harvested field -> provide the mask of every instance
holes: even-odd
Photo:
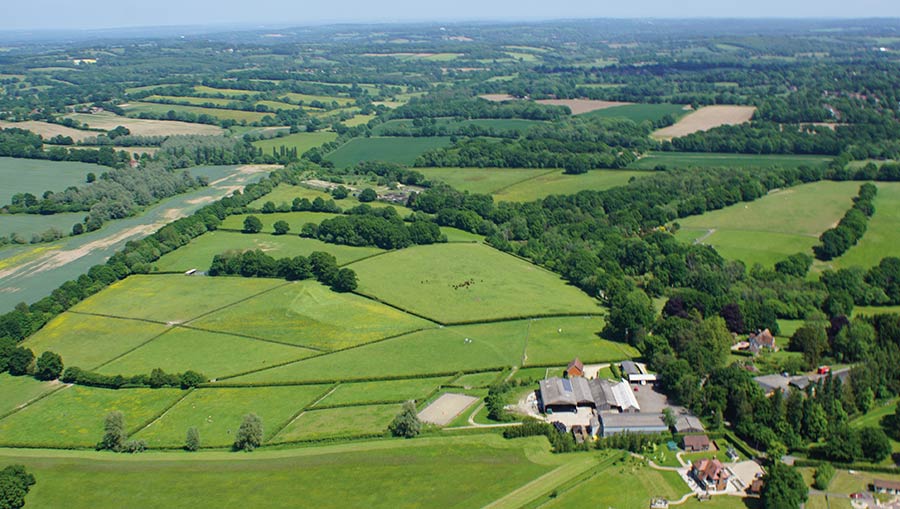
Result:
[[[420,420],[442,426],[449,424],[454,418],[465,410],[478,400],[478,398],[462,394],[446,393],[441,396],[418,414]]]
[[[609,101],[582,99],[548,99],[534,101],[540,104],[560,106],[565,106],[569,107],[573,115],[575,115],[631,104],[626,102]]]
[[[518,98],[514,96],[507,94],[483,94],[478,96],[486,100],[496,102],[501,102],[505,101],[518,100]]]
[[[755,107],[749,106],[737,106],[717,105],[704,107],[684,117],[674,125],[655,131],[652,136],[659,139],[670,139],[690,134],[695,132],[704,131],[724,125],[737,125],[750,121],[755,111]]]
[[[95,136],[102,133],[81,130],[70,128],[65,126],[38,121],[10,122],[0,120],[0,128],[6,129],[11,128],[16,128],[28,130],[42,136],[46,140],[59,135],[71,137],[76,142],[84,140],[86,138]]]
[[[217,126],[211,125],[165,120],[154,120],[130,118],[107,112],[92,114],[74,114],[66,117],[88,125],[92,128],[110,130],[122,125],[129,129],[133,135],[146,136],[198,134],[203,135],[219,135],[224,133],[223,129]],[[91,133],[92,137],[98,133]]]

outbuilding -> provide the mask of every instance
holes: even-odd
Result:
[[[576,358],[568,364],[566,370],[566,374],[569,378],[578,377],[584,377],[584,365],[580,359]]]
[[[688,435],[683,438],[684,451],[689,452],[697,452],[708,451],[710,448],[710,439],[705,435]]]
[[[873,481],[873,486],[875,493],[884,494],[896,495],[900,495],[900,482],[895,481],[881,480],[877,479]]]
[[[617,434],[628,432],[639,434],[655,434],[668,432],[668,428],[665,423],[663,415],[658,413],[602,413],[600,417],[602,436],[607,437]]]

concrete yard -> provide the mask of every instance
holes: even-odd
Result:
[[[478,398],[461,394],[447,393],[442,395],[419,413],[418,416],[421,421],[443,426],[447,425],[460,414],[478,400]]]

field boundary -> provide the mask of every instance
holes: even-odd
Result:
[[[227,304],[215,309],[210,310],[195,317],[187,320],[178,325],[185,325],[210,315],[228,308],[245,302],[270,292],[292,284],[290,281],[286,281],[281,284],[276,285],[271,288],[262,291],[243,298],[237,301]],[[272,278],[258,278],[261,279],[274,279]],[[226,276],[214,276],[217,277],[228,277]],[[248,279],[242,277],[239,279]]]
[[[501,187],[491,191],[487,194],[493,195],[497,193],[500,193],[508,189],[526,182],[537,179],[539,178],[562,170],[557,168],[556,168],[537,174],[539,175],[530,176],[520,181],[510,184]],[[487,171],[491,170],[488,168],[482,168],[483,170]],[[541,170],[535,170],[537,172]]]
[[[138,428],[127,435],[128,439],[144,430],[159,420],[169,412],[173,408],[180,403],[194,391],[194,388],[186,389],[181,396],[173,402],[165,407],[164,409],[144,422],[143,425]]]
[[[190,330],[194,330],[203,332],[221,334],[256,341],[271,343],[286,346],[311,350],[321,352],[330,352],[330,351],[322,348],[303,344],[291,343],[265,338],[234,332],[224,331],[188,325],[176,325],[172,328],[180,328]]]
[[[61,383],[60,387],[53,389],[35,397],[7,412],[0,414],[0,421],[15,414],[37,402],[58,392],[61,390],[71,387],[72,384]]]
[[[91,369],[91,371],[95,371],[99,370],[108,365],[116,361],[150,343],[174,329],[174,327],[171,327],[128,350],[102,363]]]
[[[265,443],[275,439],[280,432],[281,432],[318,403],[322,401],[332,394],[342,385],[339,381],[329,387],[310,403],[300,409],[287,419],[279,426],[275,430],[270,437],[264,440]]]
[[[446,371],[442,372],[423,373],[408,375],[391,376],[391,375],[356,378],[328,379],[273,382],[246,382],[242,383],[230,382],[212,382],[200,385],[199,388],[245,388],[250,389],[258,387],[295,386],[318,385],[328,385],[338,383],[354,383],[409,380],[429,378],[437,378],[500,371],[506,370],[510,366],[494,366],[483,368],[450,372]]]

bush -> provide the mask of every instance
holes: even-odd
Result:
[[[261,445],[263,438],[263,426],[260,417],[254,414],[245,415],[235,438],[233,449],[237,451],[240,450],[248,452],[252,451]]]
[[[63,362],[61,356],[53,352],[45,351],[38,359],[36,363],[35,376],[37,379],[46,381],[58,379],[63,370]]]
[[[23,465],[10,465],[0,471],[0,508],[5,509],[17,509],[25,506],[25,498],[31,488],[36,482],[34,476],[28,473]]]
[[[200,435],[199,430],[195,427],[190,427],[187,431],[184,449],[193,452],[198,450],[201,446]]]
[[[147,443],[143,440],[129,440],[122,445],[121,452],[130,453],[132,454],[144,452],[147,447]]]
[[[287,222],[283,220],[279,220],[274,223],[273,227],[274,235],[282,235],[287,234],[290,230],[290,226]]]
[[[34,354],[30,349],[22,347],[15,347],[10,353],[8,359],[8,369],[10,373],[15,376],[21,376],[27,374],[31,366],[34,359]]]
[[[403,406],[402,410],[394,419],[389,426],[389,430],[392,435],[396,437],[409,438],[413,438],[420,433],[422,424],[417,415],[416,407],[412,402],[408,401]]]
[[[263,226],[261,220],[255,216],[250,215],[245,218],[243,225],[243,233],[259,233],[262,229]]]
[[[188,370],[180,376],[180,385],[182,389],[186,389],[196,387],[203,383],[207,382],[208,380],[205,376],[197,372],[190,370]]]
[[[370,188],[366,188],[360,192],[358,196],[358,200],[363,203],[371,202],[377,200],[377,194],[374,190]]]
[[[100,442],[96,448],[102,450],[121,451],[125,442],[126,434],[124,420],[124,415],[120,411],[115,411],[109,413],[106,417],[104,427],[104,434]]]

